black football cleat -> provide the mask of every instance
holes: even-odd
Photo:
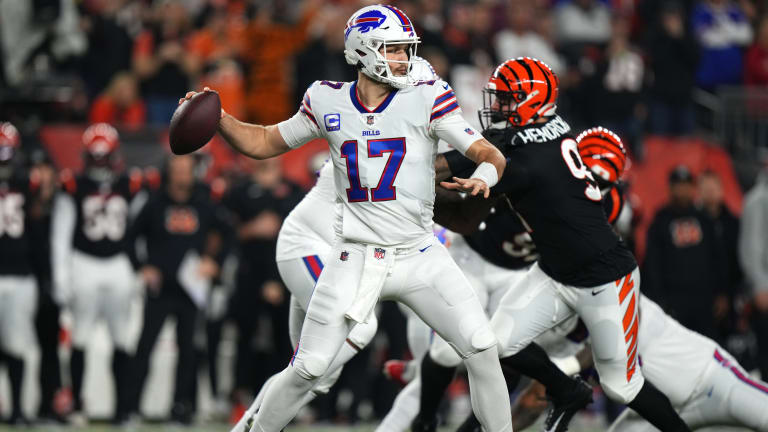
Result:
[[[557,398],[551,397],[552,406],[549,411],[544,424],[544,432],[564,432],[568,430],[568,426],[574,415],[593,401],[592,398],[592,387],[579,377],[576,377],[576,381],[573,389]]]

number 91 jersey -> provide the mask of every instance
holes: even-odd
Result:
[[[74,249],[92,256],[107,258],[126,251],[127,244],[125,237],[127,229],[129,213],[129,206],[132,199],[142,186],[142,177],[139,171],[134,171],[129,175],[121,175],[111,182],[98,182],[86,176],[79,176],[75,178],[64,175],[62,181],[65,191],[73,198],[76,215],[76,220],[72,242]]]
[[[437,151],[437,140],[443,138],[464,154],[471,144],[481,137],[459,116],[460,110],[454,93],[448,84],[440,80],[432,80],[399,90],[394,90],[373,110],[364,106],[358,96],[356,83],[316,82],[306,91],[299,112],[292,119],[277,125],[288,146],[297,147],[312,138],[326,138],[334,166],[337,203],[336,234],[349,241],[389,246],[414,244],[431,235],[434,198],[434,162]]]

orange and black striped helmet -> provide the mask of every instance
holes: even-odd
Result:
[[[492,124],[507,120],[510,126],[517,127],[531,124],[539,118],[555,115],[559,80],[548,65],[537,59],[526,57],[520,57],[505,61],[496,68],[488,81],[484,90],[484,107],[479,113],[482,126],[486,128]]]
[[[607,182],[614,183],[620,179],[628,167],[629,163],[624,145],[618,135],[606,128],[600,127],[595,127],[583,131],[576,139],[578,146],[579,153],[583,161],[592,171],[596,175]]]

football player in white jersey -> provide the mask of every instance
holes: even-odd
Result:
[[[668,397],[684,421],[692,430],[716,426],[728,426],[743,427],[762,432],[768,431],[768,384],[751,378],[729,353],[714,341],[683,326],[667,314],[653,301],[641,294],[639,307],[641,316],[638,349],[642,371],[645,377]],[[611,425],[609,432],[653,432],[658,430],[631,409],[626,409]],[[537,407],[529,406],[524,409],[519,405],[515,411],[515,426],[522,428],[529,426],[545,410],[545,403]],[[577,355],[552,359],[569,375],[592,365],[588,358]],[[559,341],[560,346],[572,345],[565,337],[548,332],[543,335]],[[528,418],[525,424],[518,424],[517,419]],[[538,390],[529,389],[527,394],[534,393]]]
[[[292,345],[297,345],[311,295],[323,267],[323,259],[331,249],[334,238],[333,229],[336,197],[332,161],[327,161],[317,173],[317,182],[302,200],[291,212],[285,220],[278,235],[276,253],[276,261],[281,278],[291,294],[289,317],[289,329]],[[318,395],[327,393],[337,380],[341,373],[343,365],[364,348],[376,334],[377,326],[376,316],[372,315],[367,323],[361,323],[354,326],[325,375],[319,379],[315,386],[305,397],[304,404],[308,403]],[[263,386],[251,405],[231,431],[240,432],[248,430],[255,414],[259,409],[266,390],[278,375],[274,374]],[[423,58],[413,56],[411,75],[420,81],[429,81],[437,78],[432,66]],[[425,328],[421,333],[427,333],[431,331],[419,318],[413,318]],[[413,314],[409,309],[403,308],[405,313]],[[412,318],[408,315],[410,332]]]
[[[479,135],[462,117],[453,90],[442,80],[421,82],[410,77],[411,60],[419,40],[408,17],[395,7],[378,5],[362,8],[349,19],[344,33],[346,62],[358,68],[358,80],[351,83],[315,82],[306,92],[299,112],[289,120],[270,126],[245,124],[222,112],[219,130],[230,145],[243,154],[260,159],[278,156],[315,138],[327,139],[334,168],[336,195],[335,240],[309,302],[298,348],[288,367],[273,381],[253,422],[252,431],[279,431],[294,417],[305,396],[328,369],[352,328],[358,323],[368,323],[379,298],[400,300],[412,309],[463,357],[470,377],[472,405],[486,431],[511,431],[508,397],[497,356],[497,342],[475,293],[445,248],[434,237],[432,228],[437,140],[443,139],[479,165],[469,179],[454,179],[466,191],[487,196],[506,165],[503,155]]]

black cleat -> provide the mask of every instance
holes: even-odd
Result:
[[[564,432],[568,430],[568,425],[575,414],[592,402],[592,389],[581,377],[576,377],[576,381],[573,389],[569,392],[564,394],[560,397],[551,397],[552,404],[544,424],[544,432]]]
[[[422,420],[418,415],[414,420],[411,425],[411,432],[436,432],[437,428],[437,420],[427,421]]]

